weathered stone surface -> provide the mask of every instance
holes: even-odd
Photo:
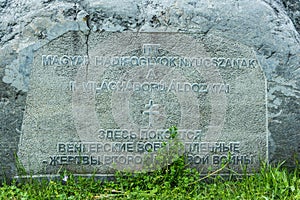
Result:
[[[92,42],[92,36],[102,32],[144,33],[149,32],[194,33],[208,43],[210,36],[221,39],[218,44],[215,40],[206,44],[206,50],[220,56],[227,46],[220,46],[228,41],[234,41],[234,43],[251,49],[262,69],[267,82],[267,107],[268,145],[269,161],[274,162],[279,162],[283,160],[291,167],[294,163],[295,159],[299,159],[300,143],[299,101],[300,73],[300,41],[299,36],[297,2],[287,1],[281,2],[256,0],[251,2],[244,0],[239,1],[229,0],[220,2],[216,0],[190,1],[161,1],[157,0],[149,1],[62,1],[30,1],[14,0],[0,2],[1,22],[0,38],[1,36],[0,83],[0,119],[1,153],[2,159],[0,163],[3,170],[2,177],[5,175],[12,176],[17,174],[17,162],[14,155],[23,154],[20,136],[24,134],[28,128],[26,119],[41,116],[29,116],[31,109],[38,108],[36,100],[31,95],[31,88],[35,77],[39,78],[34,72],[38,70],[35,59],[40,51],[46,47],[51,49],[51,45],[68,34],[75,33],[69,37],[74,38],[74,43],[62,51],[87,55],[97,42]],[[75,130],[66,135],[71,138],[76,138],[75,129],[71,128],[67,131]],[[42,112],[38,112],[50,118],[50,111],[46,109]],[[32,146],[33,151],[49,150]],[[40,98],[49,95],[46,89],[45,94],[40,94]],[[47,79],[34,82],[42,84]],[[47,127],[53,119],[45,122]],[[287,9],[291,19],[287,16],[285,9]],[[73,72],[69,70],[70,78]],[[46,145],[48,138],[44,138]],[[61,117],[66,118],[67,114]]]

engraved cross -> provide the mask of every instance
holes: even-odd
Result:
[[[159,106],[158,104],[154,104],[153,101],[154,100],[149,100],[149,104],[147,104],[146,103],[145,108],[149,110],[144,111],[143,114],[148,114],[149,116],[149,127],[152,127],[154,120],[153,118],[155,114],[156,115],[159,114],[159,111],[155,111],[154,109],[158,106]]]

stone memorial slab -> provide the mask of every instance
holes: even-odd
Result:
[[[172,162],[172,158],[183,155],[189,164],[204,173],[218,168],[230,155],[233,169],[240,171],[244,165],[251,171],[259,166],[261,160],[265,160],[267,156],[266,83],[261,67],[251,48],[229,40],[212,35],[204,38],[196,34],[170,33],[126,33],[100,32],[90,33],[87,41],[84,34],[72,31],[64,34],[36,51],[31,72],[29,90],[27,98],[18,158],[27,171],[38,173],[54,173],[62,166],[78,173],[92,173],[105,174],[120,170],[140,171],[156,169]],[[182,145],[176,152],[169,128],[175,125],[178,129],[177,141]],[[167,159],[163,162],[157,161],[159,154]],[[88,51],[85,47],[85,39],[88,43]]]

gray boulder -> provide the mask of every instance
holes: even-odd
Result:
[[[0,154],[2,158],[0,162],[1,169],[0,178],[10,178],[22,171],[22,165],[17,158],[23,129],[24,116],[28,116],[26,112],[28,106],[26,102],[30,90],[31,76],[33,70],[34,56],[39,50],[69,32],[75,32],[80,33],[78,44],[82,53],[89,51],[89,36],[95,33],[116,32],[122,33],[131,32],[137,33],[152,32],[185,33],[197,34],[208,41],[211,36],[222,38],[226,38],[225,45],[227,40],[246,47],[252,49],[262,68],[267,83],[266,87],[267,107],[268,160],[272,163],[278,163],[284,161],[287,166],[294,167],[296,162],[300,157],[300,61],[299,9],[300,3],[296,0],[289,0],[280,2],[261,0],[226,0],[221,2],[217,0],[191,0],[187,1],[179,0],[138,0],[114,1],[84,0],[80,1],[72,0],[48,0],[38,1],[0,0],[1,21],[0,32],[0,109]],[[217,44],[214,40],[208,48],[211,52],[218,53],[216,49]]]

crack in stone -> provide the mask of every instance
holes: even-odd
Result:
[[[89,25],[89,15],[87,15],[86,18],[86,24],[88,28],[88,30],[86,34],[85,33],[86,37],[85,43],[86,47],[86,54],[88,61],[86,65],[86,78],[87,80],[89,66],[90,62],[89,49],[89,38],[91,33],[91,29]]]

